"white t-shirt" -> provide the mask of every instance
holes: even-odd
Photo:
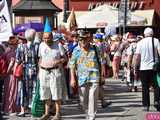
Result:
[[[40,66],[47,68],[52,68],[53,66],[54,61],[60,59],[62,55],[63,56],[65,54],[60,45],[58,41],[56,42],[54,42],[52,46],[49,47],[45,42],[42,42],[39,47],[39,56],[41,60]]]
[[[152,41],[152,37],[147,37],[143,39],[139,42],[138,42],[136,50],[136,54],[140,54],[141,58],[140,66],[140,70],[149,70],[153,69],[154,62],[153,58],[153,54]],[[158,58],[157,57],[158,49],[160,49],[160,43],[158,39],[154,38],[154,42],[155,54],[155,59],[157,62]]]

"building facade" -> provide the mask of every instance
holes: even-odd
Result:
[[[121,0],[67,0],[69,5],[69,9],[70,11],[73,7],[75,9],[73,10],[82,11],[90,10],[90,9],[103,4],[108,4],[115,7],[119,7],[120,3]],[[154,8],[155,4],[154,6],[156,0],[128,0],[129,2],[130,9],[143,9],[141,10],[146,9],[150,9]],[[55,0],[53,1],[55,5],[56,5],[60,8],[63,9],[63,4],[65,0]]]
[[[51,0],[55,5],[63,10],[64,10],[64,4],[67,4],[67,10],[70,11],[73,9],[76,11],[87,11],[104,4],[107,4],[118,8],[120,4],[120,1],[122,0]],[[154,20],[155,18],[154,22],[154,26],[155,25],[160,27],[160,7],[159,0],[128,0],[129,2],[129,8],[132,10],[141,10],[154,9],[155,11]],[[21,0],[12,0],[12,6],[13,6],[19,2]],[[65,3],[66,2],[68,3]]]

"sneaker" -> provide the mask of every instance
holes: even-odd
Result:
[[[101,106],[103,107],[101,108],[105,108],[112,104],[112,102],[108,101],[110,102],[103,102]]]
[[[95,117],[89,117],[88,120],[95,120]]]
[[[54,115],[52,120],[61,120],[61,118],[60,114],[56,114],[55,117]]]
[[[44,115],[38,120],[48,120],[49,119],[49,115]]]
[[[148,112],[149,110],[149,106],[145,106],[143,110],[143,111]]]
[[[21,117],[25,117],[25,113],[21,112],[19,113],[15,116]]]

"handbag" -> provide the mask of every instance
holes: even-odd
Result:
[[[17,65],[14,72],[14,76],[17,77],[22,77],[23,73],[23,63],[22,63],[18,65]]]
[[[153,68],[154,71],[159,73],[160,71],[160,62],[159,53],[158,56],[158,60],[159,61],[155,62],[155,56],[154,43],[154,38],[152,36],[152,43],[153,55],[153,59],[154,63]]]
[[[160,62],[159,53],[158,56],[158,60],[159,61],[155,62],[155,55],[154,44],[154,40],[152,36],[152,41],[153,55],[153,59],[154,63],[153,67],[153,71],[155,71],[154,80],[154,81],[156,84],[157,85],[160,87]]]

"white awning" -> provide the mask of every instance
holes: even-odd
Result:
[[[154,10],[152,9],[150,10],[137,10],[134,12],[131,13],[134,15],[135,15],[145,18],[146,21],[145,26],[152,26],[153,19],[154,15]]]
[[[104,28],[109,25],[119,26],[118,25],[118,9],[107,5],[103,5],[101,6],[100,6],[96,8],[92,11],[88,12],[85,14],[77,18],[78,28],[86,28],[84,27],[91,28]],[[144,17],[137,14],[133,14],[131,11],[131,18],[127,23],[128,26],[144,26],[149,24],[146,24],[146,19],[148,19]]]

